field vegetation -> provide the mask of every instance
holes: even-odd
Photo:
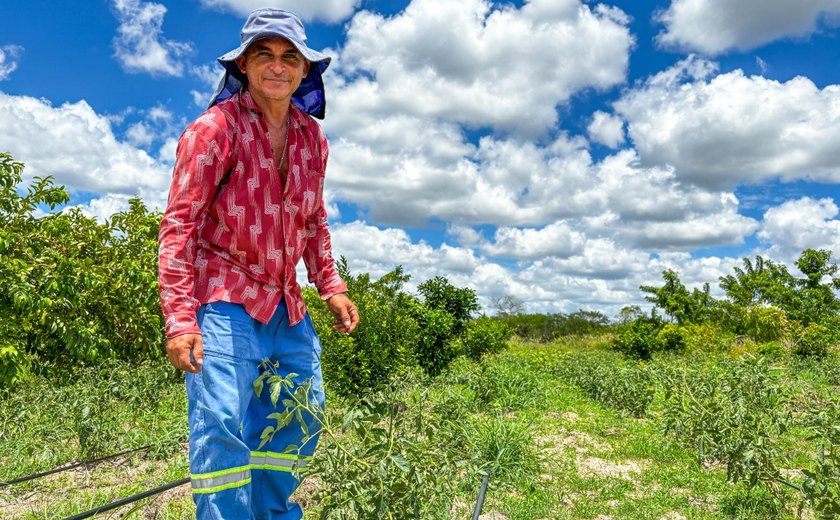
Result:
[[[308,387],[294,387],[268,364],[255,388],[270,393],[277,403],[276,424],[298,424],[299,413],[319,416],[321,443],[299,493],[308,518],[471,518],[483,476],[490,475],[484,513],[510,519],[836,518],[840,513],[840,277],[828,251],[805,250],[796,264],[799,274],[758,256],[719,281],[722,299],[713,298],[710,287],[688,290],[674,271],[664,271],[662,286],[641,287],[653,310],[627,306],[615,320],[591,310],[551,315],[526,314],[523,303],[510,295],[493,302],[494,317],[482,316],[475,293],[438,276],[407,292],[408,274],[398,267],[378,279],[350,271],[346,260],[337,263],[364,320],[358,331],[348,337],[332,331],[328,311],[311,288],[304,293],[322,340],[328,408],[317,411],[308,399]],[[156,230],[160,216],[133,199],[129,210],[102,224],[74,209],[43,215],[40,211],[67,203],[67,192],[44,178],[21,190],[22,165],[0,153],[0,433],[0,484],[62,465],[138,448],[136,452],[33,480],[0,487],[0,518],[62,518],[187,476],[186,411],[183,378],[163,358],[164,337],[156,289]],[[187,485],[100,516],[181,519],[194,515]]]

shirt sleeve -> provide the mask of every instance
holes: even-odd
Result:
[[[212,202],[218,186],[227,170],[230,154],[230,139],[225,139],[222,132],[214,131],[196,121],[187,128],[179,140],[172,182],[170,187],[167,206],[162,219],[159,231],[159,249],[158,278],[162,309],[165,318],[166,334],[168,338],[191,333],[201,333],[195,317],[200,303],[193,297],[195,273],[197,226],[205,211]]]
[[[322,299],[326,300],[337,294],[347,292],[347,287],[337,271],[332,253],[331,240],[323,197],[323,189],[319,189],[316,202],[317,209],[306,223],[306,228],[308,239],[305,253],[303,257],[307,270],[309,282],[314,284]],[[320,128],[318,137],[321,160],[321,166],[325,171],[329,153],[327,139]]]

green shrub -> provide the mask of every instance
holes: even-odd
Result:
[[[161,214],[148,211],[139,199],[130,199],[130,209],[116,214],[103,224],[75,209],[39,217],[37,210],[45,206],[53,209],[69,201],[69,195],[63,187],[55,186],[51,178],[36,178],[25,190],[20,188],[23,165],[12,160],[10,154],[0,153],[0,258],[0,343],[4,352],[0,355],[0,384],[9,384],[20,376],[23,356],[31,356],[40,362],[31,364],[33,372],[43,372],[44,367],[75,362],[97,362],[116,358],[138,360],[160,356],[165,339],[157,286],[157,235]]]
[[[802,330],[793,350],[793,354],[803,357],[823,358],[827,355],[829,347],[834,343],[834,332],[822,325],[815,323],[811,323]]]
[[[744,333],[757,342],[769,342],[782,340],[789,328],[789,322],[783,309],[773,306],[764,307],[754,306],[746,309],[742,318],[742,326]]]
[[[840,398],[834,395],[826,399],[820,399],[815,396],[808,400],[809,408],[806,414],[805,425],[811,432],[810,440],[817,441],[816,455],[813,467],[803,470],[805,478],[802,488],[805,501],[824,519],[834,519],[840,515]]]
[[[418,324],[418,331],[414,351],[416,361],[427,374],[435,376],[441,373],[460,353],[456,345],[453,345],[455,319],[443,309],[429,307],[415,300],[408,305],[409,311]]]
[[[346,262],[343,258],[338,264],[341,274],[348,286],[349,295],[357,306],[361,319],[357,330],[351,335],[342,334],[331,328],[335,319],[314,289],[304,289],[304,296],[311,316],[321,339],[323,350],[321,358],[325,382],[331,390],[340,395],[354,395],[387,383],[392,379],[411,367],[416,366],[415,352],[419,334],[418,324],[409,308],[416,303],[412,297],[400,290],[408,278],[399,267],[373,282],[367,274],[353,276],[347,268]]]
[[[770,360],[776,361],[784,359],[787,357],[787,352],[780,342],[776,341],[771,341],[769,342],[760,343],[755,347],[756,354]]]
[[[266,370],[254,384],[259,393],[268,389],[279,410],[268,417],[276,422],[264,431],[264,438],[269,440],[279,428],[289,424],[300,426],[305,439],[300,444],[305,445],[315,434],[320,435],[318,454],[305,470],[305,475],[318,478],[321,482],[313,498],[321,505],[322,518],[379,518],[406,519],[416,518],[449,519],[458,472],[466,466],[466,455],[459,461],[447,450],[438,433],[439,421],[434,417],[422,417],[422,402],[410,398],[404,386],[396,384],[371,392],[361,398],[347,400],[341,409],[321,409],[310,397],[312,389],[310,383],[296,385],[289,376],[281,377],[271,363],[265,363]],[[317,423],[316,431],[310,431],[302,420],[303,415],[314,417]]]
[[[480,309],[475,291],[468,288],[458,288],[450,284],[446,278],[438,276],[419,284],[418,290],[424,299],[424,304],[427,308],[440,310],[451,318],[452,322],[451,326],[453,335],[461,334],[466,325],[470,321],[472,314]]]
[[[700,324],[689,324],[684,327],[686,344],[686,350],[690,352],[696,352],[700,353],[707,352],[716,353],[727,352],[735,339],[735,335],[712,323],[704,323]]]
[[[685,350],[687,344],[686,337],[686,330],[680,325],[673,323],[668,323],[657,333],[657,346],[662,350],[670,352],[681,352]]]
[[[706,462],[715,461],[726,464],[728,481],[745,483],[749,489],[760,484],[773,491],[780,480],[780,469],[785,463],[785,453],[780,447],[779,438],[787,429],[792,419],[787,406],[789,394],[764,358],[745,357],[738,360],[728,362],[720,360],[700,368],[682,367],[670,373],[663,373],[663,386],[666,391],[664,412],[665,430],[682,444],[696,449],[700,460]]]
[[[493,354],[498,353],[505,349],[511,336],[511,329],[504,323],[498,320],[483,316],[468,323],[463,333],[459,339],[462,353],[471,359],[478,361],[485,354]]]
[[[613,348],[628,356],[643,359],[650,359],[653,352],[660,350],[661,346],[658,337],[659,332],[663,327],[663,323],[657,318],[640,317],[633,321],[613,342]]]

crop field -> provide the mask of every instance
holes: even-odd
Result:
[[[831,519],[840,516],[840,270],[827,250],[805,249],[795,263],[798,272],[758,255],[719,280],[721,298],[713,296],[710,282],[699,288],[686,288],[676,270],[663,271],[663,285],[639,287],[653,307],[625,306],[614,321],[597,311],[583,309],[570,314],[526,314],[525,304],[509,294],[495,302],[494,316],[483,315],[475,290],[455,287],[439,275],[406,290],[410,276],[399,266],[375,280],[367,273],[352,273],[343,257],[335,264],[364,320],[350,336],[332,330],[333,317],[312,287],[302,291],[323,347],[322,363],[328,399],[327,410],[312,409],[305,386],[295,387],[269,369],[254,385],[277,399],[277,424],[307,412],[318,417],[321,441],[298,494],[308,519],[472,519],[485,478],[489,484],[482,508],[484,519]],[[39,208],[56,208],[69,201],[69,192],[44,177],[23,188],[22,164],[0,152],[0,424],[0,519],[82,519],[89,510],[184,480],[188,476],[186,402],[183,379],[163,358],[165,339],[156,280],[159,214],[148,210],[138,198],[103,224],[75,209],[42,215]],[[188,485],[180,485],[98,514],[99,518],[183,519],[195,517]]]
[[[837,494],[838,481],[818,480],[832,468],[840,406],[840,362],[835,354],[816,363],[788,358],[771,360],[749,353],[662,355],[646,362],[630,360],[606,348],[609,339],[563,338],[550,344],[513,342],[506,350],[474,362],[461,357],[435,379],[410,370],[394,384],[361,400],[331,396],[317,457],[298,495],[308,518],[472,518],[483,474],[489,472],[489,485],[482,518],[541,519],[820,518],[812,506],[819,497],[808,485]],[[68,463],[140,447],[144,450],[0,489],[0,518],[63,518],[187,476],[186,401],[180,377],[162,362],[75,369],[65,380],[36,380],[4,396],[0,409],[0,478],[3,482]],[[100,518],[189,518],[193,513],[188,484],[104,514]]]

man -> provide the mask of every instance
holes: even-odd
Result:
[[[300,519],[301,507],[287,500],[298,484],[291,469],[304,467],[314,451],[316,438],[301,447],[301,426],[294,423],[279,431],[269,444],[257,450],[264,427],[275,424],[266,417],[274,411],[266,392],[258,399],[251,384],[258,377],[260,360],[279,362],[279,374],[296,373],[297,384],[312,378],[317,399],[323,404],[320,361],[321,346],[306,310],[294,269],[302,256],[310,279],[338,321],[332,326],[343,333],[353,332],[360,318],[334,265],[322,193],[328,150],[324,133],[310,115],[323,118],[325,101],[322,76],[331,59],[307,47],[303,25],[295,15],[279,9],[254,10],[243,27],[240,46],[219,58],[226,71],[208,110],[186,128],[180,139],[167,208],[160,227],[159,282],[168,340],[167,353],[172,365],[186,372],[190,433],[190,471],[198,519]],[[288,446],[300,447],[286,454]]]

